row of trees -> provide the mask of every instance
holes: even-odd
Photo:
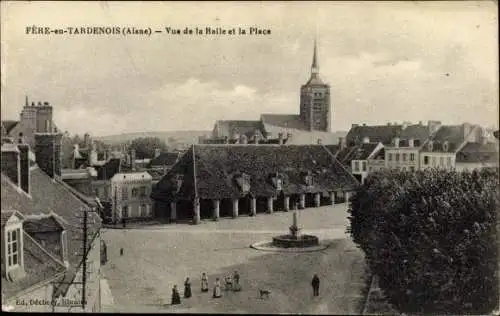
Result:
[[[365,253],[367,262],[372,272],[379,276],[380,286],[389,299],[401,312],[418,313],[487,314],[497,307],[499,294],[498,251],[499,174],[497,169],[460,173],[452,171],[436,170],[413,172],[384,171],[372,174],[351,200],[350,211],[350,231],[353,239]]]

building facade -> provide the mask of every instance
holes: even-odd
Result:
[[[135,173],[116,173],[111,180],[111,193],[112,215],[112,219],[115,223],[120,221],[132,218],[149,218],[153,216],[153,204],[150,197],[152,188],[152,176],[146,172],[139,172]]]
[[[356,190],[359,183],[347,169],[339,163],[330,149],[323,145],[196,145],[191,147],[168,173],[160,181],[154,189],[151,197],[155,202],[155,216],[177,221],[191,221],[196,224],[205,219],[217,220],[221,217],[230,217],[235,218],[242,214],[254,216],[260,213],[268,213],[328,205],[345,202],[352,191]]]

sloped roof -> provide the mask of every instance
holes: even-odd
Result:
[[[3,228],[6,223],[15,212],[15,211],[10,210],[8,211],[2,210],[1,213],[1,227]]]
[[[421,144],[422,144],[428,139],[430,135],[430,131],[429,127],[424,125],[417,124],[415,125],[410,125],[408,126],[400,132],[398,137],[400,138],[400,147],[403,147],[402,141],[407,141],[410,139],[419,139]],[[408,145],[408,142],[405,142],[406,145]]]
[[[1,121],[1,123],[3,127],[5,130],[6,134],[9,134],[12,129],[19,123],[19,121],[9,120],[3,120],[5,121]]]
[[[296,194],[310,192],[321,192],[355,188],[358,184],[357,180],[336,160],[330,150],[326,150],[323,145],[262,145],[258,146],[246,145],[194,145],[157,185],[153,191],[152,198],[161,200],[182,199],[191,199],[195,196],[206,199],[238,198],[243,196],[235,182],[235,175],[243,173],[250,177],[250,193],[254,196],[271,196],[276,195],[276,190],[270,181],[270,175],[277,172],[285,177],[283,188],[284,194]],[[310,172],[316,180],[314,185],[310,187],[303,185],[303,172]],[[177,175],[183,175],[184,179],[178,192],[176,193],[176,179]]]
[[[232,137],[236,133],[240,135],[246,135],[249,139],[253,136],[256,130],[261,131],[261,121],[239,120],[217,120],[213,129],[217,131],[218,136],[221,137],[225,136]]]
[[[158,166],[170,166],[174,164],[177,160],[179,156],[179,153],[166,152],[165,153],[161,153],[159,156],[152,159],[149,164],[149,167]]]
[[[23,236],[24,271],[26,276],[14,282],[7,281],[5,278],[5,271],[2,271],[2,293],[7,298],[9,298],[24,290],[28,289],[42,282],[57,278],[57,277],[65,272],[66,268],[52,256],[47,252],[31,237],[25,232]],[[2,263],[2,270],[4,269],[4,265]]]
[[[457,154],[456,158],[456,162],[463,163],[499,163],[499,149],[498,144],[492,143],[482,144],[484,143],[467,143]]]
[[[144,171],[142,172],[120,173],[115,174],[111,179],[111,181],[120,181],[139,180],[151,180],[152,176],[148,173]]]
[[[60,231],[64,229],[64,226],[60,223],[52,216],[44,216],[42,217],[29,217],[25,219],[23,224],[23,228],[27,233]]]
[[[261,114],[261,120],[263,124],[292,129],[306,130],[306,126],[302,120],[301,121],[300,115],[292,114]]]
[[[384,144],[390,144],[396,135],[402,131],[402,125],[388,125],[366,126],[358,126],[351,127],[346,137],[347,145],[358,142],[362,142],[364,137],[368,137],[370,142],[380,142]]]
[[[69,186],[58,180],[51,178],[37,167],[31,168],[31,183],[29,196],[20,190],[10,181],[6,175],[1,174],[1,209],[14,209],[25,215],[50,214],[51,210],[67,222],[66,228],[68,241],[68,259],[71,268],[78,266],[81,261],[81,241],[82,237],[81,224],[81,219],[83,210],[90,210],[87,204],[80,200],[70,191]],[[98,215],[89,211],[89,233],[96,232],[100,225],[100,219]]]
[[[375,149],[377,147],[378,143],[362,143],[362,144],[355,146],[348,154],[343,157],[342,162],[343,163],[349,165],[350,165],[351,161],[354,160],[366,160]]]
[[[429,141],[433,141],[432,152],[454,152],[465,140],[464,133],[464,129],[462,125],[444,125],[439,128],[427,141],[423,149],[424,152],[430,152],[428,145]],[[447,150],[442,146],[447,141]]]

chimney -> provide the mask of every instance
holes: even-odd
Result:
[[[41,100],[40,102],[39,100],[37,105],[39,106],[42,106]]]
[[[369,143],[370,141],[369,137],[364,137],[363,139],[363,143]]]
[[[400,141],[399,137],[395,137],[394,140],[394,147],[399,147],[399,141]]]
[[[52,178],[61,177],[61,146],[62,134],[50,133],[35,133],[35,151],[36,161],[40,169],[41,169]]]
[[[30,149],[28,144],[22,143],[17,146],[19,147],[18,148],[20,153],[20,186],[22,190],[28,194],[30,193],[30,166],[29,153]]]
[[[1,146],[1,172],[5,174],[12,182],[18,186],[20,186],[20,177],[21,179],[20,170],[20,153],[18,148],[16,144],[6,143]]]
[[[278,135],[279,141],[279,145],[283,145],[283,134],[281,131]]]
[[[472,129],[472,125],[469,123],[463,123],[462,125],[463,133],[463,137],[464,139],[471,133]]]
[[[247,136],[243,134],[242,136],[241,134],[240,140],[240,144],[247,144]]]
[[[136,157],[136,151],[137,150],[133,149],[131,151],[131,168],[134,172],[136,169],[135,163]]]
[[[435,121],[429,120],[428,123],[429,134],[433,134],[434,133],[438,130],[441,125],[441,122],[439,121]]]
[[[346,146],[346,141],[344,137],[338,137],[339,148],[342,149],[344,149]]]
[[[362,126],[366,126],[366,123],[363,123]]]
[[[154,157],[155,158],[159,157],[161,153],[161,152],[160,148],[155,148]]]
[[[409,147],[414,147],[414,140],[415,139],[411,138],[407,141],[409,142]]]

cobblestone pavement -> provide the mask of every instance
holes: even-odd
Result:
[[[292,220],[291,213],[260,214],[256,217],[243,217],[235,219],[222,219],[218,222],[206,221],[198,226],[178,224],[150,227],[144,229],[104,230],[103,237],[108,245],[108,263],[103,269],[113,294],[116,312],[222,313],[302,313],[325,314],[360,314],[364,300],[360,293],[365,281],[363,255],[345,233],[347,221],[346,204],[329,207],[301,210],[298,225],[303,227],[302,233],[315,234],[324,242],[330,243],[330,247],[322,251],[310,253],[269,253],[250,248],[250,244],[269,239],[273,236],[287,232]],[[221,278],[237,270],[241,276],[242,292],[223,292],[221,299],[213,299],[210,293],[200,293],[200,273],[207,272],[210,288],[217,277]],[[170,306],[171,288],[176,283],[182,295],[184,278],[189,276],[192,281],[193,297],[182,300],[182,305]],[[310,283],[313,273],[318,273],[321,280],[320,297],[313,298]],[[267,289],[271,291],[270,299],[260,299],[258,289]],[[124,256],[119,256],[119,250],[124,247]]]

